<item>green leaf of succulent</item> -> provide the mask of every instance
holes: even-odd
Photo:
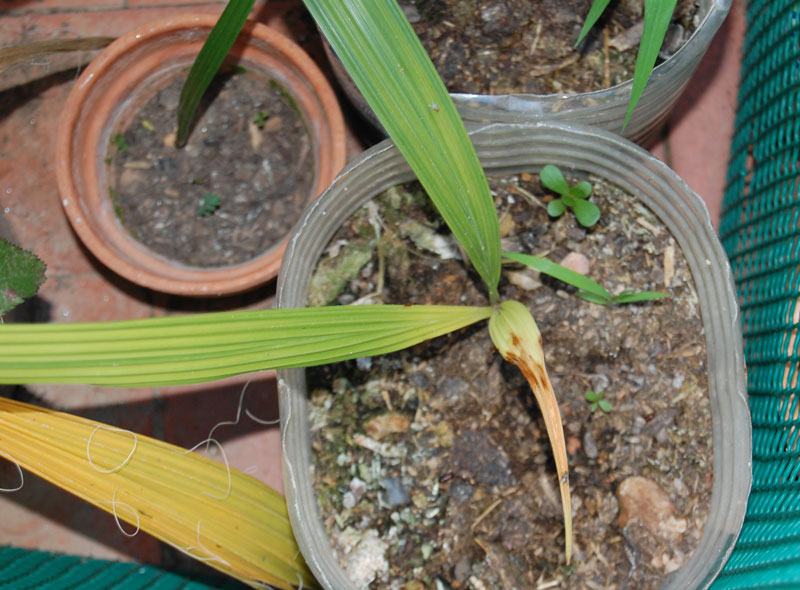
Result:
[[[600,209],[593,203],[583,199],[577,199],[572,206],[573,211],[579,223],[585,227],[592,227],[598,220],[600,216]]]
[[[331,307],[228,312],[116,322],[0,325],[0,383],[78,383],[132,387],[204,382],[257,370],[312,366],[400,350],[428,339],[454,331],[490,316],[491,307],[374,305],[351,307]]]
[[[28,298],[34,296],[45,278],[45,265],[37,256],[14,245],[0,237],[0,315],[5,314]]]
[[[587,390],[585,393],[585,397],[588,402],[595,402],[599,399],[597,393],[592,390]]]
[[[560,217],[566,210],[566,206],[562,198],[558,198],[548,203],[547,207],[547,211],[550,216],[555,217]]]
[[[579,289],[587,294],[596,298],[597,302],[604,302],[612,300],[609,292],[598,283],[586,276],[565,267],[548,259],[521,253],[505,253],[504,258],[521,263]]]
[[[575,186],[570,188],[570,193],[574,198],[581,199],[587,199],[590,195],[593,188],[591,183],[587,181],[581,181]]]
[[[540,172],[540,180],[543,185],[549,189],[563,196],[569,195],[569,186],[560,169],[553,165],[547,165],[544,166]]]
[[[230,0],[209,35],[191,68],[180,95],[178,109],[178,128],[176,140],[178,145],[183,145],[186,141],[196,109],[205,91],[216,74],[234,43],[245,22],[256,0]]]
[[[597,405],[603,412],[608,413],[610,412],[612,408],[611,404],[607,400],[603,399],[599,401],[598,401]]]
[[[491,300],[496,301],[501,262],[498,218],[486,179],[470,140],[445,87],[419,40],[396,2],[368,0],[305,0],[306,5],[323,33],[368,103],[419,179],[488,288]]]

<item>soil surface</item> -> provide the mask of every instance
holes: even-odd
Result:
[[[321,514],[337,554],[357,588],[508,590],[577,589],[654,589],[686,560],[700,539],[710,504],[713,453],[704,338],[692,279],[680,250],[658,219],[631,197],[594,179],[593,201],[601,208],[601,220],[589,231],[576,223],[571,211],[553,220],[543,206],[553,197],[541,189],[536,174],[490,179],[500,217],[504,251],[538,254],[586,272],[611,292],[657,290],[669,292],[668,299],[607,307],[580,299],[572,287],[519,265],[506,266],[501,283],[501,298],[518,300],[529,306],[541,329],[548,370],[560,405],[568,447],[575,539],[572,564],[564,565],[564,534],[556,471],[542,418],[523,376],[495,352],[484,323],[391,355],[309,370],[315,484]],[[335,236],[315,275],[314,304],[367,302],[483,305],[487,301],[474,273],[466,269],[451,237],[416,185],[394,188],[357,213]],[[589,391],[602,392],[609,412],[586,401]]]
[[[180,149],[174,147],[177,104],[184,78],[179,78],[159,92],[138,114],[128,129],[113,136],[109,152],[111,192],[117,214],[132,236],[157,253],[191,266],[216,267],[242,263],[261,255],[279,242],[296,221],[310,197],[314,180],[314,164],[310,138],[290,96],[278,85],[241,68],[215,78],[200,105],[196,122],[186,146]]]
[[[449,90],[453,92],[491,94],[525,93],[540,94],[580,93],[607,88],[632,78],[643,19],[643,0],[620,0],[611,4],[599,22],[579,46],[574,46],[593,0],[400,0],[403,8]],[[694,0],[680,0],[660,56],[666,58],[682,46],[697,26],[694,20],[697,10]]]

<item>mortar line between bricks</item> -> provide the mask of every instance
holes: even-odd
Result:
[[[150,5],[140,5],[130,6],[130,0],[124,0],[122,5],[84,6],[77,6],[62,8],[51,8],[27,10],[12,10],[3,13],[3,17],[17,17],[34,16],[56,14],[63,14],[115,12],[127,10],[134,11],[146,9],[150,10],[184,8],[190,9],[194,7],[198,7],[221,6],[227,3],[219,0],[210,0],[206,2],[201,1],[189,2],[185,3],[175,2],[171,3],[167,2]]]

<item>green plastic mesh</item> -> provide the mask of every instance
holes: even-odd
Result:
[[[800,357],[798,353],[800,318],[800,134],[800,2],[796,0],[748,0],[747,23],[736,124],[719,234],[732,263],[741,307],[753,431],[753,486],[742,534],[726,566],[713,585],[713,590],[800,588],[800,394]]]
[[[85,558],[4,546],[0,546],[0,590],[241,590],[244,586],[232,580],[211,581],[194,576],[183,576],[154,567],[136,564]]]

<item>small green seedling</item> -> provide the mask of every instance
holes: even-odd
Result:
[[[592,390],[586,390],[585,397],[590,404],[590,410],[593,414],[598,408],[607,413],[611,412],[612,407],[609,401],[604,398],[604,392],[600,391],[596,392]]]
[[[256,116],[254,116],[252,120],[259,129],[263,128],[266,121],[270,117],[270,112],[259,109],[257,112]]]
[[[118,151],[127,151],[130,147],[124,137],[122,133],[117,133],[111,138],[111,142],[117,147]]]
[[[613,296],[601,285],[588,277],[561,265],[546,258],[519,253],[503,253],[504,258],[523,264],[538,271],[577,288],[577,296],[587,301],[607,306],[648,301],[668,297],[668,293],[657,291],[634,292],[626,289],[617,295]]]
[[[587,200],[592,191],[592,185],[587,181],[580,182],[574,186],[570,186],[567,182],[559,168],[553,165],[545,165],[539,174],[543,186],[562,196],[550,202],[547,207],[548,213],[553,217],[560,217],[567,209],[571,209],[579,223],[585,227],[591,227],[598,221],[600,214],[599,208],[593,203]]]
[[[202,217],[207,217],[213,214],[220,206],[220,198],[218,195],[211,193],[206,193],[203,197],[200,207],[198,209],[198,215]]]

